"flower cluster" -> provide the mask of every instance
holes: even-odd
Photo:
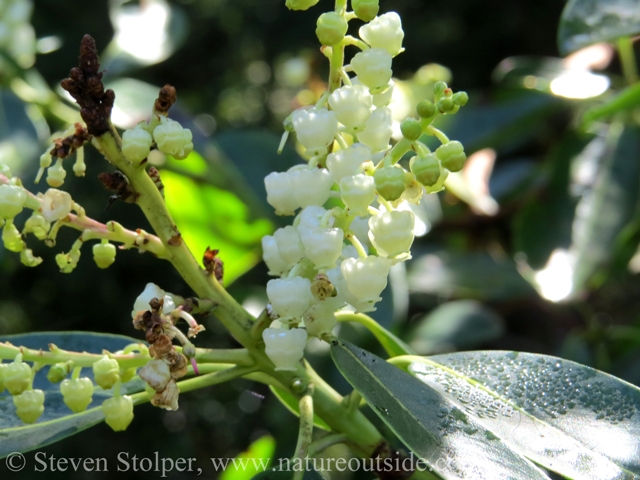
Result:
[[[351,1],[354,12],[340,11],[324,13],[318,18],[316,33],[323,46],[323,53],[332,60],[331,78],[339,78],[313,107],[296,110],[285,122],[285,139],[289,132],[294,132],[308,159],[307,164],[297,165],[285,172],[272,172],[265,179],[267,199],[278,215],[296,215],[293,225],[278,229],[274,234],[263,238],[263,257],[272,275],[280,277],[267,283],[267,295],[276,320],[263,334],[267,354],[279,370],[293,370],[301,359],[308,335],[327,338],[336,323],[335,311],[347,306],[361,312],[375,311],[392,265],[411,258],[415,218],[410,204],[419,204],[424,193],[440,192],[450,171],[460,171],[466,159],[463,147],[431,124],[438,116],[456,113],[468,100],[465,92],[454,93],[443,81],[434,85],[433,99],[424,99],[416,107],[416,118],[407,118],[400,125],[403,138],[392,146],[392,114],[390,106],[393,96],[392,59],[402,52],[403,32],[400,18],[394,11],[378,16],[377,1]],[[347,66],[334,65],[334,51],[350,45],[360,48]],[[356,17],[365,21],[357,39],[346,35],[348,22]],[[435,136],[442,144],[433,152],[420,140],[423,135]],[[291,2],[290,8],[308,9],[315,2]]]
[[[161,152],[180,160],[184,159],[193,151],[192,135],[191,131],[182,127],[179,122],[170,119],[165,115],[155,113],[149,122],[142,122],[132,129],[124,130],[122,137],[122,152],[127,159],[135,165],[141,165],[146,159],[153,148],[157,148]]]

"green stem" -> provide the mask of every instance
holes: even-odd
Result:
[[[356,453],[369,457],[380,443],[384,441],[383,437],[368,419],[364,416],[360,410],[349,412],[345,406],[341,403],[343,399],[341,395],[334,390],[305,362],[306,369],[309,381],[314,384],[313,400],[315,412],[322,419],[335,431],[346,435]]]
[[[633,47],[633,40],[629,37],[623,37],[617,40],[617,46],[621,64],[623,73],[627,84],[632,85],[638,81],[638,73],[636,60]]]
[[[157,187],[143,168],[135,167],[125,158],[121,151],[119,138],[113,130],[93,139],[93,143],[106,158],[126,175],[137,197],[136,202],[142,210],[157,235],[166,249],[166,257],[173,265],[184,280],[199,297],[212,299],[217,305],[216,315],[235,338],[246,348],[254,348],[248,331],[253,319],[228,293],[213,276],[204,275],[203,271],[183,240],[175,224]]]
[[[440,130],[432,126],[428,126],[425,130],[425,133],[434,136],[443,144],[449,143],[449,138]]]
[[[7,343],[0,343],[0,359],[14,359],[17,354],[21,353],[23,357],[24,361],[37,362],[44,364],[53,364],[62,362],[71,361],[78,367],[91,367],[94,363],[102,358],[103,354],[80,353],[67,351],[61,349],[50,343],[50,351],[37,350],[29,349],[25,347],[17,347]],[[149,355],[133,354],[127,354],[125,355],[110,355],[110,357],[118,361],[121,369],[126,369],[140,367],[146,365],[150,359]]]
[[[251,366],[255,365],[255,360],[252,358],[247,349],[208,349],[198,348],[196,351],[196,356],[195,358],[198,364],[215,363],[229,363],[241,366]]]
[[[313,409],[313,384],[310,384],[307,389],[299,400],[299,412],[300,412],[298,441],[296,446],[294,458],[298,458],[303,461],[308,455],[309,447],[311,443],[313,430],[313,420],[314,416]],[[302,480],[303,476],[305,472],[303,470],[294,472],[293,480]]]
[[[235,366],[230,368],[212,373],[201,375],[182,381],[177,384],[181,393],[183,393],[202,388],[221,383],[250,374],[256,371],[258,367],[245,367]]]

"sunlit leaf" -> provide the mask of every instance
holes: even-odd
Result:
[[[504,332],[504,322],[495,312],[479,302],[471,300],[460,300],[446,303],[437,307],[427,315],[418,321],[416,327],[409,336],[408,341],[411,346],[417,353],[422,355],[463,348],[469,348],[500,337]]]
[[[341,372],[353,387],[359,391],[367,403],[404,443],[415,454],[426,461],[444,479],[464,478],[485,479],[509,479],[513,478],[544,479],[549,478],[528,460],[512,449],[499,439],[488,429],[452,401],[441,394],[440,390],[424,383],[378,357],[355,346],[342,341],[335,341],[331,348],[332,357]]]
[[[270,436],[263,436],[251,444],[248,449],[237,456],[227,466],[218,478],[221,480],[249,480],[257,474],[266,471],[275,452],[276,443],[274,438]]]
[[[24,452],[43,447],[86,429],[100,422],[104,419],[100,406],[104,400],[112,396],[112,391],[106,391],[96,387],[94,391],[93,400],[86,411],[78,414],[73,414],[65,404],[59,391],[59,384],[53,384],[46,379],[49,368],[45,367],[36,373],[33,387],[45,391],[45,411],[34,425],[26,425],[17,417],[11,395],[6,391],[0,395],[0,459],[12,452]],[[71,332],[39,332],[35,333],[4,336],[0,337],[0,342],[9,342],[17,346],[23,346],[33,349],[49,350],[48,344],[52,343],[64,350],[93,353],[101,353],[104,349],[114,353],[132,343],[139,343],[139,340],[123,336],[93,333]],[[137,378],[123,385],[121,391],[126,394],[144,390],[144,382]],[[82,375],[93,379],[92,368],[82,369]]]
[[[233,193],[208,185],[198,183],[192,178],[169,171],[162,171],[162,178],[165,188],[167,205],[182,235],[183,239],[200,262],[207,247],[220,250],[220,256],[225,266],[225,282],[229,283],[253,267],[260,259],[260,246],[261,238],[272,231],[271,223],[265,219],[249,220],[251,215],[246,205],[239,200]]]
[[[539,464],[568,478],[579,479],[632,479],[640,475],[640,389],[612,376],[572,362],[549,356],[525,353],[492,351],[488,352],[465,352],[428,357],[410,364],[408,370],[427,385],[440,393],[442,397],[492,433],[509,447]]]
[[[569,0],[564,9],[560,21],[558,36],[558,45],[562,54],[566,54],[595,43],[615,40],[621,37],[635,35],[640,33],[640,11],[636,0]]]

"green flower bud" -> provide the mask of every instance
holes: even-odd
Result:
[[[8,178],[11,178],[12,176],[11,171],[8,165],[4,164],[5,163],[0,162],[0,173]]]
[[[46,180],[49,186],[57,188],[63,185],[66,176],[66,172],[62,164],[62,160],[58,160],[55,165],[52,166],[47,169],[47,176]]]
[[[2,240],[5,248],[10,251],[18,253],[24,249],[26,245],[22,239],[22,237],[20,233],[14,224],[7,221],[3,228],[2,233]]]
[[[434,84],[433,90],[434,88],[434,97],[436,101],[440,99],[444,94],[445,91],[448,87],[445,81],[439,81]]]
[[[317,4],[319,0],[286,0],[285,4],[288,9],[293,10],[306,10],[313,6]]]
[[[351,4],[355,14],[361,21],[369,22],[374,19],[377,15],[379,10],[379,4],[378,0],[352,0]]]
[[[73,367],[73,362],[62,362],[54,364],[50,367],[47,375],[47,379],[52,383],[58,383],[65,379],[65,378],[70,372]]]
[[[407,140],[411,141],[415,141],[419,139],[422,134],[422,128],[419,121],[413,118],[409,117],[402,121],[400,126],[402,134]]]
[[[61,273],[71,273],[76,267],[79,261],[81,254],[80,250],[72,250],[67,254],[61,253],[56,255],[55,259],[57,264],[60,269]]]
[[[13,401],[16,408],[16,413],[23,422],[29,424],[35,423],[44,411],[44,404],[45,396],[43,391],[38,389],[33,390],[27,390],[13,397]]]
[[[452,99],[455,105],[459,106],[461,107],[466,105],[468,101],[468,95],[465,91],[461,91],[452,95]]]
[[[422,118],[430,118],[435,114],[436,110],[435,105],[430,101],[425,99],[419,102],[416,108],[418,115]]]
[[[438,99],[437,106],[438,110],[442,113],[452,113],[452,112],[456,106],[453,101],[452,98],[448,97],[444,97],[439,100]]]
[[[102,405],[102,410],[105,416],[106,423],[115,431],[125,431],[133,419],[133,403],[131,397],[126,395],[124,396],[114,397],[104,401]]]
[[[107,243],[98,243],[93,246],[93,257],[96,264],[99,268],[103,269],[107,268],[115,262],[116,252],[116,248],[113,244]]]
[[[34,267],[39,265],[43,261],[41,257],[37,257],[33,255],[33,250],[25,248],[20,251],[20,260],[22,264],[28,267]]]
[[[129,382],[136,374],[136,370],[138,370],[134,367],[135,368],[130,368],[122,372],[121,379],[122,383],[124,383]]]
[[[102,359],[93,364],[94,379],[97,385],[106,390],[111,388],[119,380],[119,365],[117,361],[105,355]]]
[[[4,387],[13,395],[19,395],[29,388],[30,388],[32,380],[32,371],[30,365],[21,361],[19,362],[14,362],[7,365],[4,369],[3,379]]]
[[[12,219],[22,211],[27,198],[26,190],[22,186],[2,184],[4,185],[0,185],[0,219]]]
[[[87,407],[91,402],[94,389],[93,384],[89,378],[83,377],[84,378],[70,379],[63,380],[60,386],[60,390],[63,396],[64,403],[75,413],[79,413],[85,411]]]
[[[39,240],[43,240],[47,237],[50,227],[50,223],[38,212],[34,212],[25,223],[23,234],[31,233]]]
[[[415,156],[411,159],[410,166],[411,171],[420,183],[426,186],[432,186],[436,184],[440,176],[441,170],[440,162],[438,160],[435,154],[431,153],[425,156]]]
[[[442,163],[443,167],[452,172],[457,172],[461,170],[466,160],[466,156],[464,152],[464,148],[460,142],[456,141],[452,141],[440,146],[436,151],[436,155]]]
[[[317,23],[316,34],[321,44],[327,46],[332,46],[338,44],[343,40],[348,29],[348,24],[344,17],[334,12],[328,12],[323,14],[318,18]]]
[[[401,167],[393,166],[388,166],[377,170],[374,174],[374,179],[377,193],[383,197],[386,201],[393,201],[400,198],[405,189],[405,171]]]

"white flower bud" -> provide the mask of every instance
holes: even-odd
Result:
[[[49,186],[54,187],[59,187],[63,185],[66,176],[66,172],[62,164],[62,160],[58,160],[55,164],[47,169],[47,176],[46,180]]]
[[[308,336],[306,330],[300,328],[296,328],[288,330],[280,329],[268,328],[263,331],[263,339],[265,343],[265,353],[276,366],[275,371],[295,371],[298,362],[302,359]]]
[[[341,271],[347,284],[349,290],[360,302],[371,302],[375,303],[381,299],[380,295],[387,284],[387,278],[390,268],[390,262],[385,258],[374,256],[367,256],[369,257],[354,259],[353,258],[345,259],[341,264]]]
[[[146,311],[150,309],[149,303],[153,298],[162,299],[164,298],[165,294],[164,290],[152,283],[147,283],[142,293],[135,300],[132,312],[132,318],[135,317],[138,311]]]
[[[331,332],[338,322],[334,312],[334,308],[335,302],[330,302],[326,301],[321,301],[313,305],[306,311],[303,319],[307,333],[311,336],[319,337],[323,334]]]
[[[310,109],[300,109],[293,112],[292,117],[293,126],[297,134],[297,139],[306,149],[308,154],[314,156],[326,153],[328,146],[332,143],[337,132],[338,122],[334,113],[323,108],[319,109],[312,108]]]
[[[164,360],[158,359],[153,359],[146,364],[139,372],[140,378],[149,384],[149,386],[157,392],[163,391],[171,379],[171,373],[168,365]]]
[[[289,172],[271,172],[264,180],[267,193],[267,202],[274,207],[276,215],[293,215],[295,211],[300,205],[296,202],[291,193],[292,189],[291,176]]]
[[[286,262],[289,268],[301,260],[304,256],[304,250],[297,229],[291,226],[287,226],[279,229],[274,233],[274,238],[277,246],[280,258]]]
[[[281,317],[281,321],[288,319],[300,318],[311,304],[313,297],[310,289],[311,283],[308,279],[300,277],[292,277],[294,278],[276,279],[270,280],[267,284],[267,295],[274,311]]]
[[[49,188],[43,196],[40,211],[40,212],[47,222],[51,223],[64,218],[70,213],[73,206],[73,202],[69,193],[53,188]]]
[[[394,211],[382,213],[369,219],[369,238],[379,255],[393,258],[402,256],[402,259],[410,258],[410,248],[414,239],[414,229],[415,217],[412,211]]]
[[[344,86],[334,91],[328,98],[328,102],[333,110],[338,121],[348,128],[351,128],[357,131],[361,130],[366,123],[371,114],[371,110],[373,97],[365,86],[361,85],[354,85],[352,86]]]
[[[312,169],[305,168],[287,171],[290,176],[290,183],[292,187],[289,193],[295,200],[296,204],[302,207],[315,206],[322,206],[329,198],[333,180],[328,170],[315,168]]]
[[[300,237],[304,246],[306,257],[314,263],[317,269],[322,269],[333,268],[336,262],[341,255],[344,236],[342,229],[338,228],[316,228],[300,231]]]
[[[192,132],[188,129],[184,129],[178,122],[165,117],[161,117],[161,124],[156,127],[153,132],[154,139],[160,151],[177,159],[185,159],[193,149],[192,136]]]
[[[340,186],[341,198],[350,211],[349,212],[350,215],[366,215],[368,207],[376,198],[374,177],[360,174],[360,175],[345,177],[340,181]]]
[[[131,162],[135,164],[140,164],[149,154],[153,139],[151,134],[142,128],[136,127],[137,128],[125,130],[122,137],[122,151],[125,157]]]
[[[276,276],[282,275],[289,267],[288,263],[281,257],[278,249],[276,239],[272,236],[264,236],[262,239],[263,259],[269,269],[269,274]]]
[[[358,143],[350,146],[346,149],[329,154],[326,161],[327,167],[331,173],[334,182],[339,183],[343,177],[355,175],[362,172],[362,164],[367,161],[371,160],[371,150],[366,146]]]
[[[322,207],[316,206],[310,206],[304,208],[300,213],[297,219],[297,228],[300,230],[308,229],[317,228],[321,226],[321,221],[322,217],[326,214],[327,210]]]
[[[335,268],[327,271],[326,274],[332,284],[337,292],[337,297],[331,298],[332,302],[336,302],[339,306],[344,304],[346,302],[353,307],[359,312],[368,312],[375,311],[375,302],[361,302],[349,289],[340,267]],[[357,254],[355,258],[359,257]]]
[[[393,133],[392,126],[393,120],[390,108],[386,107],[380,107],[375,110],[367,123],[365,130],[358,135],[358,140],[370,148],[372,152],[377,152],[385,150],[389,147],[389,142]]]
[[[392,63],[392,57],[387,50],[380,48],[373,48],[357,53],[351,61],[351,66],[358,77],[360,83],[370,88],[374,94],[385,89],[392,75],[391,65]]]
[[[377,93],[373,94],[373,106],[377,108],[387,106],[391,103],[395,84],[393,80],[394,79],[390,79],[385,89],[379,88],[381,93]],[[351,79],[352,85],[361,85],[361,83],[356,75]]]
[[[402,51],[402,43],[404,36],[400,16],[395,12],[389,12],[376,18],[359,29],[360,38],[373,48],[379,48],[386,49],[393,58]]]
[[[13,218],[21,212],[27,199],[27,194],[25,189],[21,186],[4,184],[0,186],[0,219],[9,219]]]

